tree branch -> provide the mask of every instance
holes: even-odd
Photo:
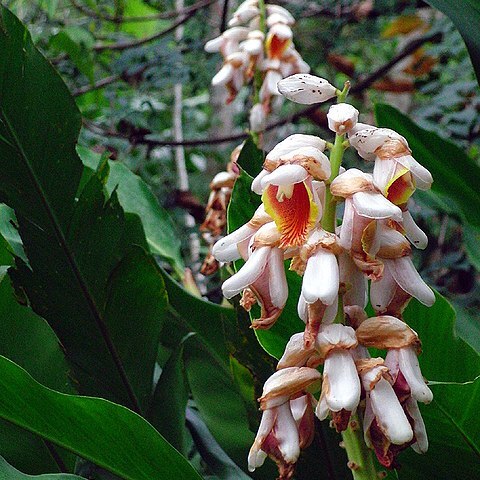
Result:
[[[93,46],[93,50],[97,52],[109,50],[123,51],[124,50],[138,47],[155,40],[174,31],[177,28],[185,23],[194,16],[195,12],[191,12],[174,22],[170,26],[165,29],[150,36],[143,38],[139,40],[129,41],[122,41],[117,43],[109,44],[98,44]]]
[[[104,78],[92,84],[88,84],[81,87],[71,92],[74,97],[76,97],[91,91],[99,89],[116,82],[122,79],[122,74],[116,74],[111,76]]]
[[[113,16],[99,12],[97,12],[81,4],[76,0],[70,0],[72,5],[79,11],[92,18],[115,23],[134,22],[143,22],[154,21],[164,19],[169,19],[189,14],[194,12],[215,2],[217,0],[202,0],[179,11],[174,10],[143,16]]]
[[[133,144],[143,144],[150,147],[169,146],[180,146],[191,147],[203,145],[210,145],[241,141],[248,137],[246,132],[242,133],[220,137],[186,140],[179,142],[172,140],[157,140],[145,138],[148,135],[143,132],[138,134],[134,132],[127,135],[116,131],[107,130],[91,121],[84,119],[84,126],[95,134],[100,135],[121,138],[129,141]],[[380,67],[367,76],[361,79],[351,88],[350,93],[359,95],[376,81],[383,77],[395,65],[427,42],[439,42],[443,36],[438,32],[434,32],[414,40],[406,45],[404,49],[385,64]],[[324,117],[324,113],[319,109],[319,105],[316,104],[300,110],[267,126],[265,131],[270,131],[287,124],[294,123],[304,117],[309,117],[317,119],[319,116]]]

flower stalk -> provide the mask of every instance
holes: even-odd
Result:
[[[348,467],[350,468],[354,480],[373,480],[379,477],[378,476],[373,459],[372,451],[367,448],[363,438],[363,429],[357,414],[352,415],[347,429],[342,432],[343,445],[346,451],[349,462],[348,463]]]

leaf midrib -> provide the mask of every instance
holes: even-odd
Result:
[[[37,176],[30,163],[29,158],[22,146],[8,116],[1,106],[0,111],[8,131],[14,142],[15,147],[27,169],[29,176],[40,199],[43,207],[50,221],[61,248],[65,253],[68,263],[74,274],[76,280],[100,332],[117,370],[121,380],[125,388],[133,410],[140,415],[142,415],[140,405],[133,389],[130,383],[121,359],[110,336],[108,329],[103,319],[99,309],[85,281],[75,260],[73,253],[68,246],[66,239],[61,228],[55,212],[51,206],[47,197]]]

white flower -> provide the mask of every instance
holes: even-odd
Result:
[[[250,129],[253,132],[261,132],[265,130],[266,124],[266,117],[264,108],[262,104],[258,103],[251,108],[249,117]]]
[[[308,74],[296,74],[281,80],[278,84],[278,88],[281,94],[293,102],[304,104],[312,104],[324,102],[334,97],[337,93],[337,89],[326,80],[325,79]]]
[[[327,114],[328,123],[329,129],[340,135],[342,135],[354,128],[358,120],[359,113],[356,108],[349,104],[343,103],[339,103],[331,106]]]

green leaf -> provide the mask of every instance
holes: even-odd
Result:
[[[7,462],[4,458],[0,457],[0,480],[36,480],[34,479],[43,480],[83,480],[82,478],[76,475],[66,474],[49,474],[34,476],[28,475],[21,472],[10,465]]]
[[[187,480],[201,478],[184,458],[144,419],[126,408],[103,399],[66,395],[50,390],[36,382],[28,373],[6,358],[0,356],[0,417],[39,435],[48,440],[67,449],[105,469],[127,480],[151,480],[155,478],[179,478]]]
[[[59,0],[43,0],[42,3],[42,7],[45,8],[50,19],[52,19],[58,6]]]
[[[465,224],[463,230],[463,240],[466,251],[469,259],[478,271],[480,271],[480,251],[479,247],[480,243],[480,226],[475,225]]]
[[[475,351],[454,333],[455,311],[444,298],[437,294],[435,306],[428,308],[416,302],[411,302],[405,312],[404,318],[418,334],[422,342],[423,353],[419,357],[422,373],[432,383],[431,388],[435,397],[432,404],[420,407],[425,421],[430,445],[426,455],[419,456],[411,452],[399,456],[403,467],[399,472],[401,479],[422,478],[445,478],[454,479],[473,478],[477,476],[480,453],[480,418],[477,413],[480,400],[480,357]]]
[[[73,36],[71,30],[70,32],[65,29],[61,31],[52,37],[51,38],[49,43],[50,47],[58,51],[66,53],[81,73],[86,76],[92,84],[94,81],[94,66],[92,54],[80,39]]]
[[[215,475],[222,480],[248,480],[251,478],[242,471],[228,456],[220,446],[207,428],[198,413],[190,407],[187,411],[187,420],[190,432],[195,443],[195,445],[203,459]]]
[[[49,322],[64,347],[80,392],[105,397],[130,406],[139,412],[147,406],[151,395],[154,368],[162,317],[166,302],[163,282],[153,259],[139,247],[145,245],[145,237],[138,217],[124,214],[114,193],[107,201],[104,196],[101,175],[106,176],[108,169],[91,178],[76,199],[83,167],[75,151],[75,144],[81,124],[79,113],[64,84],[49,64],[35,48],[27,31],[9,11],[2,7],[0,27],[0,49],[8,53],[0,58],[0,154],[3,160],[0,175],[0,198],[15,210],[29,265],[17,257],[16,268],[10,271],[17,288],[24,290],[34,310]]]
[[[478,185],[480,185],[480,168],[468,157],[464,151],[451,142],[440,137],[434,133],[419,127],[407,117],[391,106],[377,103],[375,110],[377,121],[379,126],[391,128],[406,138],[415,158],[432,173],[434,180],[432,191],[451,197],[461,209],[459,215],[473,225],[480,226],[480,198],[478,194]]]
[[[168,260],[172,264],[178,276],[183,277],[184,265],[180,250],[181,243],[178,235],[175,231],[176,227],[167,211],[160,206],[157,199],[145,182],[121,163],[109,161],[110,172],[106,186],[109,195],[116,189],[120,203],[125,211],[139,215],[142,221],[149,249],[152,254],[158,255]],[[102,156],[82,146],[77,146],[77,150],[84,164],[93,170],[96,170]]]
[[[230,458],[246,471],[247,465],[247,453],[254,439],[254,434],[249,429],[249,423],[247,413],[238,388],[234,382],[231,374],[215,357],[210,354],[205,346],[195,336],[188,341],[188,347],[185,351],[185,359],[188,381],[194,398],[203,419],[211,432]]]
[[[264,152],[258,148],[253,139],[251,135],[249,135],[242,147],[240,154],[237,160],[237,164],[251,176],[254,177],[259,174],[263,167],[264,157]]]
[[[160,377],[157,383],[151,405],[149,409],[148,418],[150,422],[165,438],[166,440],[180,452],[185,453],[186,448],[185,429],[185,414],[189,393],[185,375],[183,357],[185,342],[192,334],[188,334],[181,341],[168,360],[163,369]]]
[[[17,223],[16,222],[14,211],[6,205],[0,203],[0,232],[5,239],[8,243],[11,248],[10,249],[16,256],[20,257],[26,261],[25,251],[24,253],[22,242],[17,229],[13,226]],[[11,264],[11,261],[5,264]]]
[[[27,370],[36,380],[49,387],[67,393],[73,391],[67,377],[68,367],[57,338],[46,322],[35,314],[28,308],[17,303],[14,297],[14,293],[8,278],[4,278],[0,284],[0,317],[2,321],[2,327],[0,331],[0,354],[9,358]],[[51,471],[57,468],[43,441],[39,438],[11,424],[1,421],[0,430],[0,452],[7,460],[18,468],[29,473],[38,473],[46,471]],[[62,454],[65,463],[73,463],[74,459]]]
[[[480,40],[478,34],[478,26],[480,23],[480,5],[478,0],[456,0],[453,2],[450,0],[427,0],[428,3],[442,12],[450,18],[457,28],[462,36],[468,49],[479,83],[480,83]]]

